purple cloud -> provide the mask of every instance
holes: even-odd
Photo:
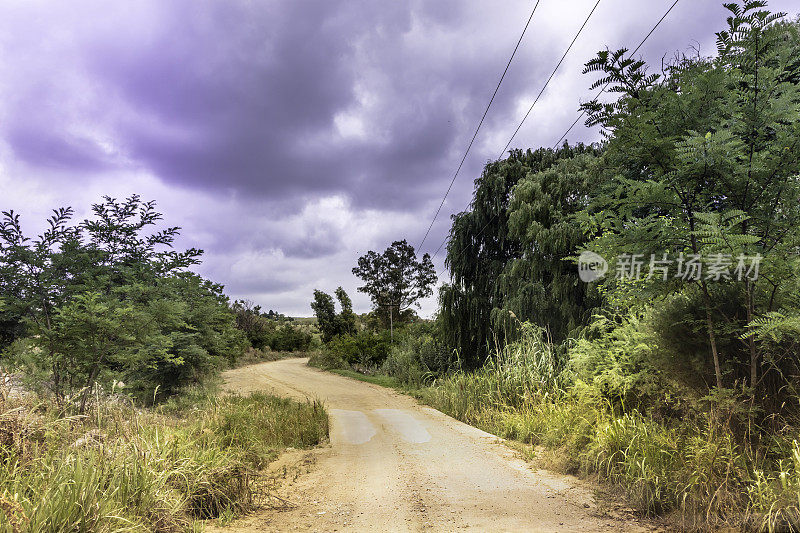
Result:
[[[250,2],[242,0],[146,0],[139,2],[8,0],[0,8],[0,206],[20,210],[33,222],[55,205],[87,206],[105,192],[122,196],[134,192],[157,198],[169,221],[185,227],[182,242],[207,249],[202,273],[226,284],[234,296],[258,299],[264,306],[306,315],[312,288],[332,289],[341,284],[355,291],[350,269],[359,255],[403,237],[416,244],[423,235],[534,3],[518,0],[501,6],[490,2],[450,0],[400,2],[301,0]],[[566,3],[543,0],[480,134],[425,248],[432,252],[447,233],[450,215],[467,205],[473,181],[486,161],[496,157],[594,2],[588,0]],[[574,119],[579,100],[587,98],[591,78],[579,74],[583,63],[601,47],[635,46],[672,1],[603,2],[512,146],[550,146]],[[642,49],[642,55],[658,67],[662,57],[698,44],[704,54],[713,54],[714,31],[724,25],[724,12],[717,0],[681,3]],[[579,127],[569,139],[595,141],[598,132]],[[771,8],[797,12],[792,1],[772,1]],[[354,294],[357,309],[366,311],[369,301]],[[423,312],[436,309],[432,298]]]

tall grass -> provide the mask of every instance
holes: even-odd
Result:
[[[190,531],[197,527],[197,520],[247,512],[258,506],[265,485],[258,472],[285,446],[304,447],[316,444],[327,436],[327,417],[320,403],[300,403],[260,394],[219,398],[203,393],[194,393],[156,410],[141,411],[124,402],[98,401],[89,416],[65,417],[51,404],[30,399],[0,404],[0,532],[65,532],[146,531],[167,532]]]
[[[681,419],[656,419],[635,409],[625,409],[606,399],[597,387],[575,378],[538,330],[528,328],[520,342],[507,346],[490,360],[484,368],[472,373],[459,372],[441,377],[430,386],[415,393],[431,405],[459,419],[497,435],[529,444],[547,461],[546,465],[566,472],[595,476],[625,488],[632,504],[647,516],[669,514],[689,530],[731,526],[754,530],[800,530],[800,448],[797,441],[800,429],[788,427],[782,434],[754,443],[752,437],[734,429],[736,398],[711,399],[704,410],[700,405],[694,416]]]

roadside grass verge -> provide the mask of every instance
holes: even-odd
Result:
[[[378,374],[366,375],[350,370],[330,369],[337,374],[397,389],[457,419],[498,436],[523,444],[525,455],[547,469],[597,479],[623,489],[631,505],[648,517],[665,516],[674,527],[687,530],[715,530],[722,528],[752,531],[800,531],[800,428],[787,422],[780,432],[741,433],[753,417],[748,402],[731,391],[692,400],[691,408],[684,417],[656,417],[634,408],[625,409],[611,404],[597,386],[552,370],[557,363],[550,346],[534,338],[527,338],[494,356],[483,369],[472,372],[455,372],[433,379],[429,385],[406,384],[396,377]]]
[[[68,416],[54,404],[32,397],[0,401],[0,533],[97,532],[126,531],[178,532],[199,530],[203,519],[236,516],[257,509],[267,495],[267,485],[258,472],[287,447],[310,447],[328,438],[328,417],[319,402],[300,403],[263,394],[220,397],[197,388],[155,409],[140,410],[123,399],[96,401],[86,416]]]
[[[657,421],[637,411],[616,412],[600,400],[592,389],[579,387],[567,393],[548,395],[531,394],[512,403],[497,371],[458,373],[437,380],[433,386],[420,389],[415,395],[427,404],[457,419],[504,438],[520,442],[527,446],[526,455],[545,468],[585,477],[590,476],[623,488],[632,506],[648,517],[667,516],[678,528],[692,530],[709,530],[721,528],[762,531],[797,531],[800,524],[800,450],[795,429],[784,435],[774,435],[771,442],[753,448],[736,438],[728,411],[712,408],[705,416],[679,421]]]

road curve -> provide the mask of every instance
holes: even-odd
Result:
[[[307,367],[305,359],[287,359],[230,370],[224,374],[226,389],[242,393],[260,390],[300,399],[318,398],[324,401],[331,418],[330,444],[313,452],[314,466],[283,488],[281,495],[298,506],[282,512],[271,511],[251,517],[223,530],[230,532],[276,531],[450,531],[469,529],[480,531],[644,531],[639,524],[597,516],[591,492],[574,479],[532,469],[496,437],[455,420],[392,390]]]

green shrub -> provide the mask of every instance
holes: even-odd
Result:
[[[308,364],[311,366],[327,370],[334,369],[346,369],[349,365],[341,358],[339,354],[334,353],[323,346],[322,348],[311,353]]]
[[[271,350],[292,352],[297,351],[307,351],[311,344],[313,335],[287,323],[281,327],[276,329],[268,338],[266,342]]]
[[[11,210],[0,215],[0,336],[4,345],[24,333],[34,346],[19,359],[7,361],[46,386],[62,403],[79,392],[79,410],[83,410],[96,383],[108,389],[114,381],[123,381],[143,399],[152,399],[156,391],[163,396],[211,375],[227,362],[232,364],[247,344],[243,333],[235,328],[235,319],[222,287],[186,270],[197,263],[202,252],[194,248],[181,252],[171,248],[180,228],[163,227],[154,202],[145,202],[135,194],[122,202],[106,196],[102,202],[92,206],[93,217],[80,223],[72,220],[72,208],[57,209],[48,220],[48,229],[36,238],[27,237],[18,216]]]
[[[410,350],[405,346],[393,346],[389,354],[380,369],[381,373],[395,378],[402,384],[413,386],[420,386],[424,385],[431,374],[425,370],[420,362],[418,353]]]
[[[378,368],[386,359],[391,349],[391,343],[388,332],[377,333],[366,331],[361,331],[353,335],[342,335],[334,337],[331,341],[326,344],[324,350],[329,352],[328,358],[332,361],[340,360],[352,367],[363,370],[370,370]]]
[[[669,388],[655,362],[659,348],[646,322],[639,316],[631,315],[617,323],[605,317],[597,317],[585,333],[583,338],[576,341],[569,350],[570,358],[569,368],[575,380],[580,380],[596,388],[604,398],[614,406],[624,406],[630,409],[637,409],[656,404],[663,400],[664,392]]]

